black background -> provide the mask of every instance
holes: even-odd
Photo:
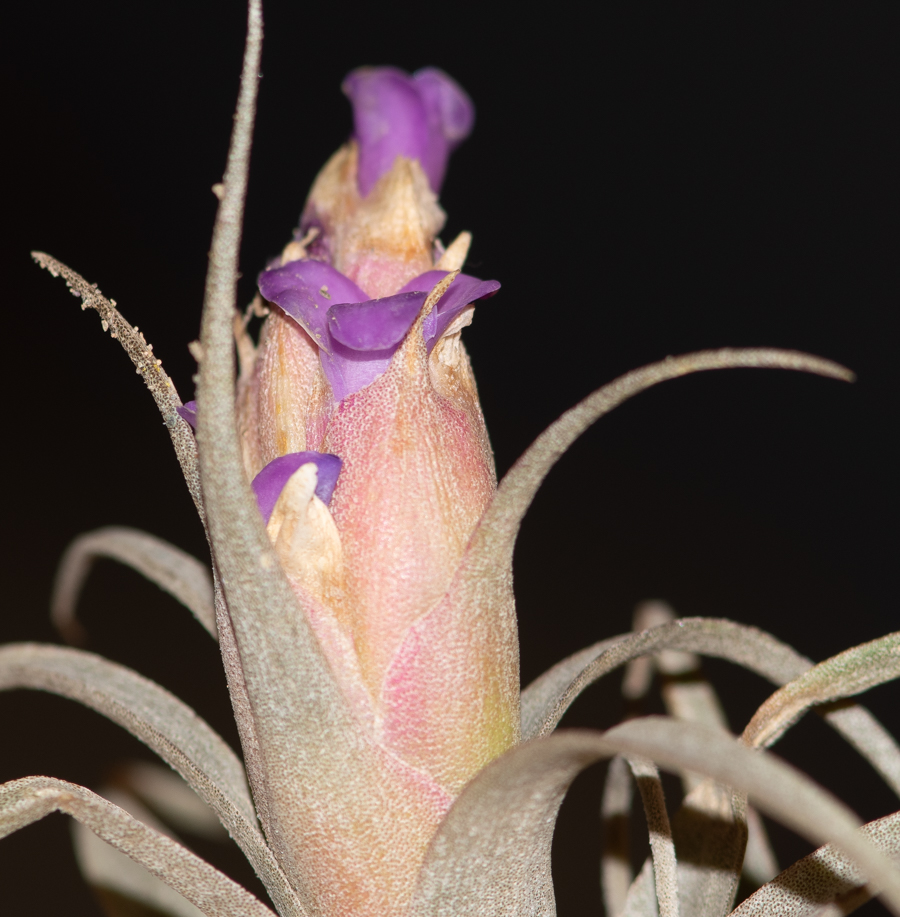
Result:
[[[266,43],[243,255],[242,302],[250,300],[255,272],[288,240],[315,172],[350,131],[349,106],[338,91],[343,74],[362,63],[444,67],[467,88],[479,110],[475,133],[453,158],[441,200],[449,215],[445,241],[464,228],[475,233],[468,271],[503,282],[501,295],[480,307],[467,339],[501,473],[548,423],[600,383],[671,353],[727,345],[774,345],[807,350],[841,361],[859,374],[854,386],[771,371],[715,373],[667,384],[622,407],[585,436],[551,474],[524,526],[516,559],[524,681],[581,646],[626,629],[637,600],[664,596],[684,615],[725,616],[765,628],[816,660],[897,628],[898,398],[896,347],[900,69],[895,61],[900,10],[895,2],[673,5],[620,0],[597,5],[408,4],[353,6],[272,2],[266,6]],[[4,503],[0,640],[56,640],[46,616],[51,577],[61,550],[76,533],[113,522],[145,528],[203,556],[204,542],[160,419],[127,359],[64,288],[29,262],[29,249],[47,250],[97,284],[147,336],[187,400],[194,366],[184,345],[197,336],[206,255],[237,89],[246,12],[240,2],[50,3],[18,5],[3,21]],[[232,741],[234,733],[215,647],[184,610],[130,572],[103,563],[91,579],[82,606],[93,649],[134,667],[180,695]],[[0,696],[0,780],[43,772],[96,787],[109,763],[146,753],[122,731],[65,700],[19,692]],[[99,911],[77,877],[63,818],[55,816],[1,843],[0,887],[5,913],[89,915]],[[556,868],[560,914],[599,913],[596,769],[577,781],[562,815]],[[897,807],[876,776],[818,722],[802,722],[777,749],[870,819]],[[708,664],[738,730],[769,689],[724,663]],[[616,676],[585,694],[566,723],[607,727],[621,715]],[[885,686],[865,699],[892,729],[900,727],[895,687]],[[784,863],[810,846],[779,829]],[[198,847],[247,882],[239,856],[226,857]]]

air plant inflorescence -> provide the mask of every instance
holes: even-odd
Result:
[[[900,846],[895,815],[861,830],[849,809],[765,750],[812,705],[900,790],[900,748],[871,715],[859,705],[827,706],[900,674],[900,638],[894,634],[815,665],[768,634],[724,620],[677,619],[659,603],[639,609],[634,633],[609,638],[561,662],[520,692],[511,567],[517,529],[544,477],[573,441],[598,418],[652,385],[693,372],[734,367],[782,368],[848,380],[850,373],[829,361],[786,350],[727,349],[677,356],[627,374],[595,392],[549,427],[498,484],[462,335],[475,303],[497,292],[499,284],[463,274],[468,234],[443,247],[437,239],[444,219],[436,199],[450,153],[472,126],[472,107],[462,90],[441,71],[361,70],[349,75],[345,88],[355,108],[354,139],[333,156],[313,186],[297,235],[259,278],[260,298],[243,317],[235,310],[238,257],[262,37],[260,4],[252,1],[241,91],[210,256],[201,336],[197,400],[184,405],[145,339],[95,287],[48,255],[34,255],[43,267],[62,276],[126,349],[159,406],[211,546],[213,570],[152,537],[120,529],[90,533],[70,548],[61,570],[55,607],[60,622],[72,628],[71,608],[91,557],[107,555],[129,562],[180,598],[219,642],[242,745],[243,761],[183,703],[136,673],[87,652],[51,646],[13,645],[0,649],[0,685],[48,690],[81,701],[124,726],[160,755],[211,809],[248,857],[281,917],[552,914],[550,850],[555,814],[573,777],[594,761],[612,758],[603,808],[610,825],[630,807],[632,774],[645,806],[652,856],[633,882],[612,835],[603,868],[607,909],[628,915],[731,913],[742,869],[761,886],[734,914],[813,914],[835,903],[845,909],[878,891],[900,915],[900,876],[890,859]],[[60,809],[153,874],[149,881],[81,838],[83,868],[91,881],[170,913],[193,913],[168,887],[206,915],[270,915],[272,909],[145,819],[79,786],[46,777],[30,777],[0,786],[0,831],[6,834]],[[695,667],[695,653],[736,661],[780,686],[737,739],[727,732],[707,686],[674,681],[666,699],[673,717],[638,717],[605,732],[553,732],[566,709],[585,686],[626,665],[625,692],[634,699],[645,693],[651,665],[676,676]],[[757,808],[826,847],[775,878]],[[685,773],[686,799],[670,825],[657,765]],[[180,798],[174,788],[154,794],[152,771],[133,774],[135,792],[159,800]],[[250,314],[266,317],[258,345],[246,331]]]

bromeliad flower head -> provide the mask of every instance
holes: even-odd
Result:
[[[494,296],[500,284],[460,273],[468,245],[467,233],[445,251],[436,237],[443,220],[436,197],[450,151],[472,128],[472,103],[448,76],[432,68],[410,76],[390,67],[352,72],[343,85],[354,107],[354,138],[335,155],[314,184],[296,238],[259,278],[259,290],[269,310],[256,354],[243,372],[238,399],[245,463],[282,566],[309,617],[346,698],[382,756],[372,778],[421,803],[401,833],[393,876],[373,879],[379,846],[360,837],[345,841],[353,850],[336,858],[334,838],[304,837],[300,855],[318,864],[318,893],[369,914],[383,910],[370,896],[392,896],[395,903],[411,893],[412,881],[437,821],[469,778],[518,740],[518,655],[509,575],[501,580],[484,608],[472,607],[454,592],[454,579],[472,535],[497,488],[493,459],[461,330],[471,322],[475,302]],[[350,876],[368,891],[337,896],[333,887]],[[478,619],[499,607],[487,640]],[[327,479],[331,506],[319,491]],[[333,859],[335,872],[322,870]]]
[[[0,688],[42,688],[84,702],[127,728],[161,755],[206,802],[248,856],[281,917],[507,917],[554,912],[549,852],[556,812],[571,779],[592,761],[624,754],[640,779],[652,840],[653,870],[643,870],[626,897],[619,872],[608,911],[657,910],[647,879],[654,881],[660,914],[676,914],[681,897],[725,914],[731,906],[748,831],[764,851],[744,790],[814,841],[834,839],[900,913],[900,880],[889,860],[855,831],[855,821],[819,788],[761,752],[809,706],[841,699],[900,673],[899,634],[854,649],[817,667],[768,635],[725,621],[687,618],[591,646],[554,666],[520,694],[510,570],[517,529],[545,474],[581,433],[615,406],[658,382],[691,372],[739,366],[781,367],[849,379],[843,367],[800,353],[762,349],[706,351],[674,358],[634,371],[599,389],[547,428],[495,488],[493,462],[461,335],[475,302],[496,292],[497,284],[460,274],[469,240],[465,234],[444,252],[435,238],[443,218],[435,197],[449,150],[471,126],[471,107],[459,88],[437,71],[360,70],[346,82],[355,109],[356,137],[333,157],[313,186],[298,237],[259,280],[270,311],[257,349],[235,313],[241,217],[261,53],[261,10],[252,0],[242,85],[210,259],[201,335],[198,403],[183,405],[148,343],[97,289],[53,258],[36,252],[39,263],[64,278],[124,346],[161,410],[213,550],[213,572],[159,539],[126,529],[105,529],[79,538],[64,558],[54,604],[64,624],[91,556],[107,554],[130,562],[183,600],[219,641],[245,761],[190,709],[156,684],[90,653],[30,644],[0,648]],[[182,895],[203,913],[225,917],[273,917],[263,903],[175,841],[86,789],[51,778],[33,777],[0,785],[0,837],[59,808],[156,875],[156,880],[103,853],[85,859],[85,872],[96,885],[183,914]],[[637,719],[605,732],[549,736],[573,698],[601,674],[633,658],[667,649],[713,652],[787,685],[760,708],[738,744],[725,733],[714,698],[672,690],[666,703],[717,728],[659,718]],[[718,826],[688,844],[688,871],[677,869],[662,787],[651,760],[716,779],[690,792],[690,823]],[[818,906],[847,896],[849,867],[825,850],[826,871],[815,857],[788,881],[768,884],[750,911],[782,912],[785,887],[809,888]],[[866,711],[841,706],[841,730],[886,774],[897,773],[898,753]],[[627,797],[621,760],[610,768],[607,802]],[[234,333],[243,370],[235,393]]]
[[[413,278],[434,268],[434,242],[446,219],[437,199],[450,153],[470,133],[474,120],[474,108],[463,90],[443,72],[429,67],[411,76],[393,68],[363,68],[350,74],[343,85],[354,109],[354,136],[326,165],[313,186],[298,229],[294,252],[305,251],[314,259],[327,262],[375,299],[395,294]]]

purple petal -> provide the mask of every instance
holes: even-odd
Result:
[[[179,407],[176,407],[176,411],[185,421],[189,423],[192,428],[196,431],[197,417],[197,404],[195,400],[192,400]]]
[[[414,278],[396,295],[369,301],[364,291],[337,270],[323,262],[303,260],[263,272],[258,279],[262,296],[280,307],[309,333],[318,346],[322,368],[332,388],[334,399],[339,402],[372,382],[387,369],[393,355],[416,318],[431,290],[449,272],[433,270]],[[424,322],[423,335],[429,352],[456,316],[471,302],[494,294],[501,284],[459,274]]]
[[[320,352],[320,359],[323,370],[332,388],[334,399],[339,402],[375,381],[388,367],[397,347],[379,351],[355,351],[335,341],[333,345],[333,353]]]
[[[428,292],[404,292],[388,297],[369,301],[334,305],[329,312],[329,328],[333,338],[350,349],[358,351],[379,351],[397,347],[415,320],[427,297]]]
[[[422,99],[408,76],[399,69],[386,68],[360,68],[350,73],[341,87],[352,103],[354,120],[354,135],[359,144],[358,188],[362,196],[367,196],[381,175],[390,170],[397,156],[401,155],[421,161],[425,158],[428,144],[428,119]]]
[[[425,106],[429,124],[429,142],[427,152],[422,164],[432,189],[438,191],[442,185],[450,153],[470,134],[474,124],[474,107],[469,97],[453,79],[437,68],[425,68],[413,73],[413,79]]]
[[[330,353],[319,352],[323,369],[331,385],[335,399],[340,401],[371,383],[387,369],[394,355],[419,313],[430,292],[430,288],[424,291],[405,291],[390,297],[363,303],[337,304],[329,310]],[[447,272],[438,272],[442,278]]]
[[[258,278],[259,288],[265,299],[276,304],[303,327],[319,347],[326,350],[330,348],[327,326],[327,312],[334,304],[360,302],[367,300],[369,296],[354,283],[330,265],[317,261],[293,261],[281,267],[263,272]]]
[[[450,153],[470,132],[474,118],[474,108],[463,90],[442,71],[430,68],[419,71],[412,77],[395,68],[359,68],[348,75],[342,87],[353,107],[355,137],[359,144],[358,186],[361,195],[366,196],[380,177],[391,169],[398,154],[419,161],[434,192],[439,191]]]
[[[459,274],[423,322],[423,335],[429,352],[456,316],[467,306],[477,300],[493,296],[500,288],[500,283],[494,280],[484,281],[466,274]],[[430,290],[450,272],[433,270],[412,279],[402,288],[401,293],[422,288]]]
[[[318,479],[314,494],[327,505],[330,503],[343,462],[337,455],[307,451],[296,453],[290,453],[275,459],[264,467],[253,480],[251,486],[256,496],[259,508],[265,524],[269,522],[271,515],[284,488],[290,478],[302,465],[312,462],[317,466]]]

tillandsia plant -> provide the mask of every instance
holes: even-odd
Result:
[[[114,663],[80,650],[31,644],[0,648],[0,686],[44,689],[80,701],[130,730],[182,777],[244,851],[281,917],[543,916],[555,912],[549,851],[557,810],[573,777],[596,760],[610,759],[603,810],[610,827],[603,867],[607,912],[631,915],[809,914],[850,909],[877,892],[900,915],[900,812],[865,827],[841,802],[765,750],[813,705],[900,793],[900,748],[866,709],[845,699],[900,674],[900,635],[890,635],[815,665],[769,634],[722,619],[680,619],[659,602],[638,609],[634,633],[610,637],[568,658],[520,691],[511,568],[518,527],[544,477],[573,441],[598,418],[649,386],[693,372],[739,367],[792,369],[847,380],[850,372],[829,361],[787,350],[727,349],[676,356],[627,374],[598,390],[549,426],[499,483],[462,335],[477,303],[499,292],[499,283],[463,273],[470,238],[464,233],[444,248],[438,237],[445,217],[436,200],[451,151],[472,129],[473,106],[461,88],[440,70],[357,69],[344,84],[354,110],[354,137],[331,158],[313,185],[295,237],[259,276],[259,297],[244,315],[237,311],[238,255],[262,41],[261,6],[253,0],[234,130],[210,255],[200,342],[193,349],[199,365],[197,401],[182,402],[146,340],[94,286],[48,255],[34,254],[39,264],[62,277],[126,350],[157,402],[209,540],[213,569],[150,536],[123,529],[93,531],[74,543],[63,561],[53,603],[57,621],[72,633],[74,603],[92,557],[109,556],[128,562],[180,598],[219,643],[242,747],[243,761],[197,715],[163,688]],[[0,833],[8,834],[56,810],[64,811],[128,860],[78,834],[82,867],[92,883],[167,914],[272,915],[273,909],[182,845],[122,792],[112,802],[80,786],[48,777],[27,777],[0,786]],[[635,703],[646,693],[653,668],[670,677],[663,696],[672,716],[635,717],[606,732],[553,731],[570,704],[588,684],[625,665],[624,694]],[[692,678],[697,653],[725,658],[757,672],[778,686],[738,738],[727,733],[711,688]],[[142,767],[127,778],[134,793],[161,813],[197,828],[207,822],[165,774]],[[777,876],[757,809],[826,846]],[[634,879],[615,829],[630,808],[632,774],[644,803],[652,856]],[[686,797],[671,824],[657,768],[683,773]],[[734,909],[741,871],[761,887]],[[257,343],[247,331],[251,315],[265,318]]]

